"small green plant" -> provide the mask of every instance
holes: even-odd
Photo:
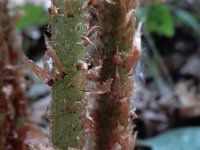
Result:
[[[198,22],[197,18],[190,12],[186,10],[184,10],[180,8],[175,7],[169,3],[167,4],[151,2],[146,5],[138,7],[137,10],[137,14],[138,20],[141,20],[146,26],[148,31],[152,33],[157,33],[155,34],[162,35],[168,37],[172,37],[174,34],[175,27],[179,25],[180,23],[183,24],[187,25],[189,27],[199,34],[200,33],[199,29],[200,25]]]
[[[21,30],[25,29],[27,27],[36,25],[41,24],[41,25],[46,24],[48,24],[48,17],[47,13],[42,6],[39,6],[29,3],[26,4],[21,6],[17,6],[16,9],[16,11],[20,13],[21,11],[21,15],[22,15],[18,22],[17,22],[15,26],[17,28],[15,29]]]
[[[1,0],[0,3],[0,149],[2,150],[6,149],[15,150],[13,149],[20,150],[25,150],[25,139],[26,131],[22,134],[19,133],[23,130],[25,125],[27,114],[27,105],[25,90],[25,83],[23,73],[23,68],[21,63],[20,65],[20,48],[18,45],[13,28],[14,23],[15,23],[9,14],[8,3],[6,0]]]
[[[81,118],[83,111],[82,105],[83,93],[84,73],[83,75],[84,64],[83,60],[84,60],[86,53],[82,42],[80,38],[85,30],[86,27],[81,8],[83,1],[67,0],[54,0],[51,7],[48,11],[51,13],[50,22],[50,28],[52,35],[52,39],[51,44],[57,56],[60,61],[63,68],[67,75],[58,79],[53,86],[52,118],[52,138],[53,144],[58,147],[63,149],[67,149],[69,147],[77,148],[81,148],[82,144],[82,131],[83,123]]]
[[[139,8],[138,9],[137,14],[138,12],[138,17],[143,21],[144,21],[147,27],[148,31],[153,32],[151,33],[156,33],[160,35],[164,35],[168,37],[170,37],[174,35],[174,22],[171,12],[172,14],[171,7],[168,5],[164,5],[161,3],[151,3],[149,4]]]

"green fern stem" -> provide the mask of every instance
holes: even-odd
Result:
[[[85,22],[84,24],[83,14],[81,10],[82,2],[84,1],[70,0],[54,0],[52,6],[49,11],[52,13],[50,20],[50,24],[52,36],[52,44],[55,51],[59,59],[64,70],[68,74],[64,78],[60,78],[53,86],[52,118],[52,138],[53,144],[59,148],[63,149],[67,149],[70,147],[77,148],[81,148],[82,142],[82,122],[81,117],[83,112],[81,104],[82,97],[83,95],[82,90],[82,86],[84,79],[83,75],[83,71],[79,70],[76,66],[77,61],[85,59],[85,53],[83,44],[81,42],[80,37],[83,33],[85,28]]]

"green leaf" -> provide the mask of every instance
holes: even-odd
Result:
[[[17,7],[18,12],[19,11],[21,11],[25,12],[25,16],[24,16],[17,22],[16,27],[17,29],[21,30],[29,26],[35,25],[38,24],[47,24],[48,22],[48,17],[43,7],[42,6],[38,6],[33,4],[25,4],[25,5]]]
[[[169,131],[160,135],[156,136],[156,137],[145,140],[139,140],[137,144],[139,145],[148,146],[152,148],[152,150],[200,150],[200,137],[199,139],[200,131],[200,127],[189,127],[185,128],[181,128]]]
[[[200,29],[199,31],[200,25],[196,19],[192,16],[193,15],[188,12],[184,10],[180,9],[176,9],[175,14],[176,12],[176,15],[180,21],[184,23],[190,27],[195,31],[200,34]]]
[[[150,3],[150,4],[144,7],[139,9],[138,12],[138,16],[141,20],[145,22],[147,27],[150,32],[160,34],[158,35],[163,35],[169,37],[173,36],[174,34],[174,20],[171,13],[171,8],[167,5],[156,3]]]

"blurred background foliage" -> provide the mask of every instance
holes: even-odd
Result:
[[[18,6],[15,8],[18,13],[21,14],[21,18],[20,19],[17,23],[16,25],[16,29],[23,30],[28,27],[30,26],[41,25],[48,24],[48,14],[44,8],[45,7],[43,7],[39,5],[28,3],[26,3],[26,4]]]
[[[167,0],[163,3],[157,2],[151,2],[141,5],[137,10],[137,21],[143,23],[142,32],[142,55],[141,59],[138,63],[135,75],[136,86],[133,98],[133,104],[138,115],[138,119],[133,120],[135,127],[134,131],[138,133],[138,139],[137,150],[186,150],[184,149],[196,150],[200,150],[200,137],[199,139],[200,125],[200,8],[200,1],[196,0]],[[46,29],[48,22],[47,9],[41,5],[27,3],[15,7],[15,11],[22,15],[15,27],[20,33],[22,41],[22,46],[24,51],[30,59],[34,60],[38,65],[42,66],[42,57],[46,48],[44,41],[44,33],[50,38],[50,34]],[[27,91],[29,98],[31,110],[30,119],[47,131],[49,131],[49,122],[46,116],[46,109],[50,102],[51,98],[51,89],[43,84],[28,70],[26,76],[28,86]]]
[[[198,15],[193,12],[188,11],[190,10],[184,10],[186,9],[175,6],[170,3],[165,4],[161,3],[148,3],[150,4],[138,7],[137,12],[137,16],[138,20],[144,22],[149,32],[168,37],[172,37],[173,36],[175,31],[174,31],[176,26],[183,24],[187,25],[189,27],[199,34],[200,30],[199,29],[200,23],[199,25],[199,20]]]

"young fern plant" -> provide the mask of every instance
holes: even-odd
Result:
[[[39,149],[45,149],[54,150],[52,145],[46,134],[45,134],[33,123],[29,121],[28,116],[27,102],[26,93],[26,83],[24,77],[24,67],[22,63],[21,64],[22,58],[22,52],[20,48],[19,42],[17,41],[17,37],[14,31],[14,26],[17,17],[10,13],[9,6],[9,0],[1,0],[0,3],[0,150],[16,150]]]
[[[23,135],[19,133],[25,128],[25,124],[27,116],[27,105],[25,90],[25,84],[23,68],[20,62],[20,48],[16,39],[16,35],[15,35],[13,26],[15,22],[14,20],[14,16],[10,16],[8,5],[8,0],[1,0],[0,3],[0,149],[19,150],[25,150],[25,139],[26,131],[23,131]]]
[[[87,108],[84,122],[85,122],[84,128],[86,141],[84,145],[86,149],[105,150],[114,150],[118,149],[127,150],[132,150],[134,147],[135,138],[132,133],[133,129],[131,119],[137,115],[131,110],[131,100],[134,82],[133,81],[133,74],[134,68],[140,56],[140,32],[135,30],[136,25],[135,18],[135,9],[137,4],[137,0],[97,0],[93,1],[89,0],[87,3],[90,13],[90,27],[88,30],[88,37],[91,38],[91,45],[87,48],[92,58],[93,64],[92,68],[88,70],[87,77],[89,81],[88,88],[86,92],[85,104],[89,104]],[[94,76],[91,76],[92,72]]]
[[[84,18],[83,19],[84,14],[81,8],[84,0],[52,0],[52,5],[49,9],[50,17],[50,29],[52,34],[51,41],[46,40],[47,44],[48,52],[52,47],[60,61],[60,65],[55,66],[57,68],[61,68],[57,66],[62,66],[63,70],[64,71],[58,70],[61,74],[62,78],[57,78],[55,83],[52,88],[53,94],[52,109],[52,140],[53,144],[59,148],[63,149],[67,149],[71,147],[80,149],[82,144],[82,133],[83,121],[82,123],[83,108],[81,102],[83,95],[84,71],[82,70],[87,69],[87,65],[83,61],[87,52],[84,49],[83,43],[80,38],[83,34],[85,30],[86,24]],[[57,64],[59,63],[53,62]],[[52,54],[52,52],[49,53]],[[52,57],[52,55],[49,56]]]
[[[51,39],[45,38],[47,49],[45,54],[46,62],[44,62],[46,67],[43,69],[38,66],[31,61],[24,57],[24,62],[39,76],[42,81],[52,87],[52,93],[51,116],[47,118],[51,119],[52,131],[51,137],[53,145],[63,150],[72,148],[79,149],[83,146],[83,121],[82,121],[84,111],[82,102],[83,96],[83,87],[85,80],[84,72],[87,70],[87,65],[84,61],[86,53],[84,46],[87,42],[87,37],[83,36],[86,26],[86,22],[84,18],[84,13],[82,9],[83,0],[52,0],[52,4],[49,9],[50,17],[48,30],[50,31],[52,35]],[[50,57],[54,65],[53,70],[49,70],[47,62]]]

